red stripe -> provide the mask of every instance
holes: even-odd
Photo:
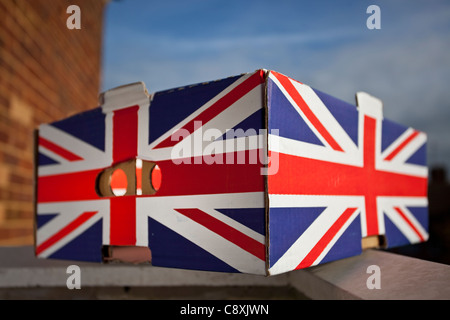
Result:
[[[100,198],[96,191],[96,180],[98,175],[103,169],[96,169],[94,170],[63,174],[39,177],[38,182],[37,199],[39,203],[61,201],[91,200]]]
[[[419,133],[418,131],[415,131],[396,148],[385,158],[386,161],[390,161],[391,160],[409,143],[416,137],[420,134]]]
[[[262,69],[251,76],[243,82],[237,86],[224,96],[212,105],[201,113],[194,119],[189,122],[184,126],[177,130],[186,130],[190,133],[193,133],[195,131],[194,122],[199,121],[204,125],[226,109],[240,99],[257,86],[264,82],[264,74]],[[169,147],[173,146],[180,141],[172,141],[172,136],[169,136],[155,147],[155,149],[160,148]]]
[[[36,254],[38,255],[51,246],[66,236],[80,226],[97,213],[98,212],[84,212],[78,217],[55,234],[49,238],[41,244],[36,248]]]
[[[251,164],[234,164],[226,163],[226,156],[233,153],[225,153],[223,156],[223,164],[214,163],[209,165],[204,162],[205,157],[199,159],[203,164],[194,164],[199,158],[189,158],[183,159],[192,163],[190,164],[182,163],[177,165],[171,160],[159,161],[158,164],[162,177],[159,190],[155,196],[196,195],[203,194],[234,193],[264,191],[264,177],[260,171],[262,167],[261,163]],[[245,162],[248,163],[249,156],[251,151],[245,151]]]
[[[113,122],[113,163],[120,163],[120,162],[135,158],[137,156],[138,114],[139,106],[134,106],[114,111]]]
[[[135,105],[130,107],[114,111],[113,122],[113,165],[130,159],[136,158],[138,146],[138,114],[139,106]],[[135,196],[110,197],[110,245],[136,245],[136,217]]]
[[[417,235],[422,242],[426,240],[424,238],[422,235],[419,231],[412,223],[407,217],[403,211],[398,207],[394,207],[394,208],[397,212],[410,227]]]
[[[351,216],[358,208],[347,208],[343,213],[321,238],[307,255],[296,268],[297,269],[305,268],[311,266],[314,262],[320,255],[326,247],[332,240],[343,226],[347,222]]]
[[[377,173],[375,166],[376,144],[376,119],[364,115],[364,132],[363,153],[364,171],[361,172],[360,176],[360,185],[359,187],[365,196],[365,204],[366,226],[367,236],[377,235],[379,232],[377,207],[376,198],[380,195],[378,191],[377,186],[373,186],[373,184],[385,183],[392,183],[389,181],[373,181]]]
[[[427,195],[427,178],[413,176],[389,172],[379,171],[373,171],[369,180],[366,180],[365,168],[300,157],[281,153],[278,155],[279,163],[279,169],[276,175],[268,175],[268,180],[269,194],[339,195],[366,195],[368,188],[372,188],[371,194],[375,194],[378,196],[404,196],[423,197]],[[277,157],[272,150],[272,157]]]
[[[40,145],[51,151],[56,154],[69,161],[77,161],[82,160],[84,159],[75,154],[69,151],[42,137],[39,137],[39,145]]]
[[[136,245],[136,196],[124,196],[122,197],[110,197],[110,245]]]
[[[333,149],[337,151],[343,151],[343,150],[328,131],[326,129],[307,104],[303,99],[297,90],[291,82],[287,77],[280,74],[274,74],[281,84],[292,98],[307,118],[316,129],[319,133],[327,142],[331,147]]]
[[[175,209],[175,210],[196,222],[200,224],[214,232],[248,252],[252,254],[261,260],[265,261],[265,244],[261,243],[241,232],[219,220],[213,217],[198,209]]]

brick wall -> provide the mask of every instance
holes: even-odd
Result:
[[[0,0],[0,245],[20,245],[33,243],[33,131],[39,124],[54,121],[96,106],[100,87],[100,77],[103,13],[107,0]],[[66,12],[68,5],[77,4],[81,10],[81,29],[67,29],[66,22],[70,15]]]

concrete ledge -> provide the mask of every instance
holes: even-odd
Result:
[[[66,272],[69,265],[76,264],[81,268],[81,277],[82,289],[89,290],[105,288],[167,288],[166,291],[172,288],[176,291],[185,288],[183,297],[189,298],[189,289],[201,288],[205,291],[213,291],[219,288],[268,288],[296,290],[299,294],[291,296],[295,298],[330,299],[450,299],[450,266],[407,257],[377,250],[367,250],[361,255],[302,270],[295,271],[271,277],[250,275],[186,270],[154,267],[150,265],[102,264],[57,260],[35,259],[32,246],[26,247],[0,247],[0,290],[20,291],[25,289],[56,290],[60,292],[72,292],[84,290],[70,290],[65,287],[68,276]],[[380,269],[381,289],[368,289],[366,281],[372,275],[366,271],[369,265],[377,265]],[[170,294],[166,294],[163,298],[170,297]],[[280,298],[287,298],[282,293]]]
[[[263,276],[229,273],[211,272],[165,268],[155,267],[150,265],[104,264],[48,259],[38,259],[34,256],[32,247],[2,247],[0,251],[0,287],[66,287],[66,281],[69,275],[66,273],[67,267],[73,264],[78,265],[81,269],[82,285],[87,287],[98,286],[251,286],[288,286],[288,274],[268,278]]]
[[[450,300],[450,266],[395,254],[378,250],[365,250],[362,255],[336,261],[311,268],[290,273],[290,284],[313,299],[345,299],[410,300]],[[378,265],[380,272],[380,289],[368,289],[367,280],[373,274],[367,270],[370,265]]]

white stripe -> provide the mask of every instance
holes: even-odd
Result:
[[[305,158],[326,161],[331,161],[334,163],[357,166],[358,167],[362,167],[362,159],[360,152],[350,153],[336,151],[330,148],[305,142],[269,134],[269,141],[270,151],[272,151],[287,154]],[[279,143],[273,143],[276,138]]]
[[[423,207],[426,207],[428,204],[428,200],[426,196],[424,197],[399,197],[383,196],[379,196],[378,199],[378,204],[384,208],[399,206]]]
[[[323,207],[335,205],[340,206],[363,208],[364,206],[364,196],[339,196],[317,195],[308,195],[286,194],[269,194],[269,202],[270,208],[277,208],[314,207]]]
[[[66,173],[107,167],[111,162],[111,157],[104,152],[65,132],[64,131],[50,125],[41,125],[39,132],[40,136],[58,145],[83,158],[83,160],[75,161],[65,161],[61,163],[42,166],[39,166],[38,171],[39,176],[43,176]]]

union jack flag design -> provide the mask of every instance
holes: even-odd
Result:
[[[264,178],[260,175],[261,163],[208,163],[208,156],[203,155],[204,147],[212,142],[207,142],[187,157],[192,163],[175,164],[172,149],[183,143],[188,144],[200,132],[213,128],[219,133],[212,143],[219,146],[229,142],[239,144],[246,136],[226,137],[227,130],[240,128],[245,132],[250,129],[263,129],[263,99],[264,73],[258,72],[207,83],[157,93],[147,98],[139,96],[125,105],[117,97],[123,100],[124,93],[117,92],[99,108],[58,122],[40,127],[37,208],[37,237],[36,252],[39,257],[101,261],[101,245],[134,245],[151,247],[152,265],[194,269],[265,274]],[[154,196],[100,197],[96,192],[96,178],[104,168],[134,158],[157,162],[163,176],[161,187]],[[251,145],[245,144],[231,152],[223,152],[224,157],[236,158],[241,154],[249,156]],[[172,134],[181,128],[190,134],[180,141],[173,141]]]
[[[269,127],[280,128],[279,136],[269,138],[269,152],[279,154],[279,172],[268,177],[269,208],[269,273],[273,274],[306,267],[358,254],[361,250],[361,239],[368,236],[385,235],[387,248],[424,241],[428,238],[427,199],[426,135],[411,128],[407,128],[383,118],[380,101],[363,93],[357,94],[358,108],[325,94],[306,85],[275,72],[271,72],[268,79]]]
[[[370,96],[358,94],[358,107],[345,103],[273,71],[259,70],[254,72],[207,83],[148,94],[142,84],[118,88],[104,94],[100,107],[57,122],[40,126],[38,139],[36,253],[38,257],[102,262],[101,246],[109,245],[150,247],[153,266],[259,274],[275,274],[360,254],[362,238],[374,235],[385,235],[389,247],[427,240],[427,203],[426,196],[427,170],[425,162],[425,134],[382,118],[381,108]],[[131,159],[156,162],[162,173],[161,185],[154,195],[99,196],[97,183],[99,175],[104,169]],[[249,161],[254,153],[278,160],[278,172],[265,176],[261,174],[265,164],[260,161]],[[251,137],[267,143],[250,144]],[[272,129],[278,129],[280,134],[270,134]]]
[[[258,135],[263,126],[263,104],[264,72],[258,72],[226,79],[206,85],[200,85],[175,91],[158,92],[153,96],[150,109],[143,109],[139,119],[148,119],[142,127],[150,134],[139,141],[139,155],[142,159],[156,162],[160,168],[163,178],[156,197],[139,198],[137,203],[138,221],[138,245],[151,247],[153,265],[179,268],[265,274],[265,229],[264,178],[260,173],[261,163],[238,163],[237,159],[240,153],[248,159],[252,146],[247,143],[241,144],[242,148],[238,148],[239,142],[246,139],[246,135],[227,137],[227,130],[236,129],[249,133],[252,128]],[[207,148],[215,145],[215,156],[223,156],[223,161],[216,163],[207,160],[213,156],[205,154]],[[176,162],[178,154],[173,150],[184,146],[192,154],[180,155],[184,163]],[[205,141],[200,137],[210,129],[216,130],[216,136]],[[234,151],[228,152],[224,146],[228,143],[236,144]],[[182,129],[186,134],[183,139],[173,139]],[[202,141],[200,148],[195,146],[194,141]],[[159,125],[162,121],[166,122],[164,128]]]

